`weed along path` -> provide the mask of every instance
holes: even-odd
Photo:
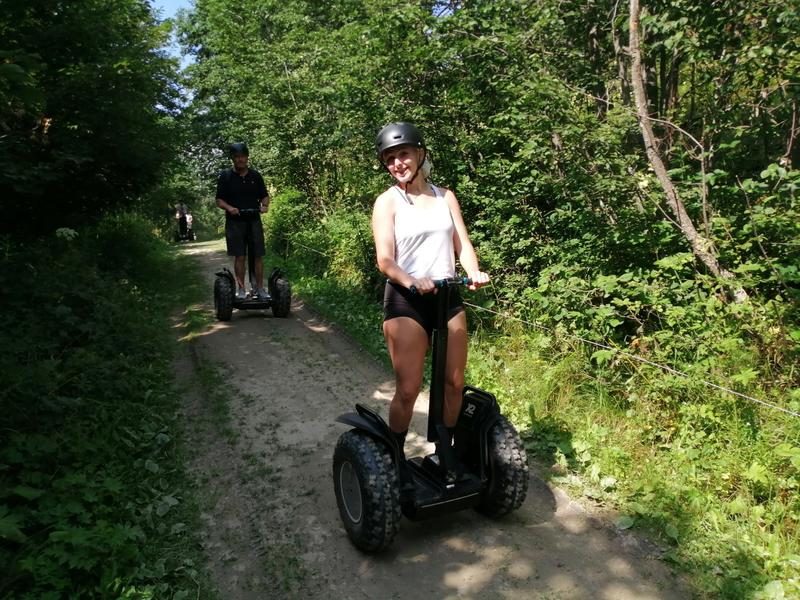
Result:
[[[177,365],[179,382],[186,388],[185,415],[187,442],[202,509],[202,540],[219,596],[227,600],[293,598],[339,600],[427,598],[584,599],[632,600],[685,598],[689,596],[648,545],[593,518],[560,491],[551,489],[532,471],[529,493],[523,508],[504,520],[492,521],[470,510],[423,522],[402,521],[400,531],[389,551],[377,556],[363,554],[351,545],[340,522],[332,485],[332,455],[337,439],[347,428],[333,421],[338,415],[351,410],[356,400],[378,408],[385,415],[393,387],[393,376],[334,328],[317,318],[296,297],[288,319],[273,318],[268,311],[235,312],[230,323],[213,323],[193,336]],[[195,254],[208,279],[209,300],[204,310],[210,313],[213,272],[229,262],[216,243],[184,245],[182,251]],[[424,447],[426,403],[420,398],[411,432],[408,444]]]

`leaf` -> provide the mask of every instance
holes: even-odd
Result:
[[[616,487],[617,481],[616,477],[611,476],[607,476],[600,479],[600,484],[603,489],[607,491],[612,490]]]
[[[572,448],[575,453],[581,453],[586,451],[591,448],[591,443],[585,440],[581,439],[577,439],[573,441]]]
[[[775,447],[775,455],[786,458],[791,458],[800,457],[800,447],[793,446],[788,443],[782,443]]]
[[[757,597],[762,600],[783,600],[787,597],[785,591],[783,584],[780,580],[772,580],[763,587]]]
[[[780,457],[789,459],[793,467],[799,471],[800,471],[800,448],[791,445],[787,443],[779,444],[775,449],[775,454]]]
[[[12,492],[16,495],[24,498],[30,500],[40,497],[45,492],[42,490],[23,485],[20,485],[13,488]]]
[[[616,524],[617,528],[622,530],[626,530],[632,527],[635,523],[635,519],[630,516],[625,515],[620,517],[616,520]]]
[[[0,79],[4,79],[17,82],[25,80],[27,76],[26,72],[23,68],[16,64],[10,63],[0,63]]]
[[[769,471],[760,463],[755,460],[744,474],[745,478],[752,482],[762,484],[768,484],[770,480],[769,477]]]
[[[4,506],[0,506],[0,539],[5,539],[18,542],[24,542],[27,538],[20,528],[22,521],[22,517],[16,514],[10,513],[8,508]]]
[[[618,279],[618,281],[622,282],[626,282],[630,281],[633,277],[633,273],[629,272],[631,271],[627,271],[621,275]]]
[[[596,351],[591,355],[591,359],[595,361],[598,366],[602,366],[613,358],[617,351],[613,350],[602,349]]]
[[[156,507],[156,514],[161,517],[167,514],[171,508],[179,504],[179,500],[174,497],[170,495],[164,495],[160,500]]]
[[[742,370],[738,373],[731,376],[732,380],[745,386],[758,377],[758,371],[751,368],[747,368]]]
[[[672,523],[666,525],[665,530],[666,535],[672,539],[677,541],[679,537],[679,533],[677,529]]]
[[[655,264],[662,269],[669,269],[676,270],[687,264],[693,262],[694,258],[691,253],[679,253],[664,258],[657,261]]]
[[[729,514],[736,515],[745,515],[748,511],[749,505],[746,499],[741,496],[737,496],[727,504],[727,510]]]
[[[764,266],[756,263],[743,263],[735,268],[734,271],[739,274],[744,274],[756,272],[761,272],[764,270]]]

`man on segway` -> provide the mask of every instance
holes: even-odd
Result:
[[[236,299],[243,300],[247,298],[245,282],[245,258],[249,242],[253,251],[257,298],[264,301],[270,298],[264,286],[263,259],[265,252],[264,236],[260,213],[266,213],[269,205],[269,196],[263,179],[259,172],[249,167],[249,151],[246,143],[232,143],[229,148],[229,155],[232,161],[232,168],[221,172],[217,180],[216,204],[226,212],[226,234],[227,254],[234,257],[234,272],[237,286]]]

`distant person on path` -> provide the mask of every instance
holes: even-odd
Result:
[[[242,300],[247,297],[245,286],[245,258],[248,238],[252,243],[255,263],[256,291],[259,300],[265,300],[269,297],[263,283],[263,257],[265,253],[264,235],[260,214],[268,212],[269,198],[262,176],[255,170],[249,168],[249,149],[245,143],[232,143],[229,148],[229,155],[232,161],[232,168],[221,172],[217,180],[216,204],[226,212],[226,234],[227,254],[234,257],[234,273],[237,284],[236,298]],[[251,209],[260,211],[247,214],[240,214],[241,209]]]
[[[185,216],[186,220],[187,236],[190,240],[193,239],[193,217],[191,213],[187,211]]]
[[[377,157],[396,182],[375,200],[372,218],[372,226],[379,270],[388,278],[385,288],[383,330],[395,373],[396,390],[389,409],[389,426],[402,449],[423,378],[424,363],[436,317],[434,280],[455,277],[455,256],[472,281],[470,288],[475,289],[489,282],[489,276],[480,270],[476,254],[468,236],[457,199],[452,191],[432,185],[427,180],[430,168],[425,144],[419,131],[412,123],[400,122],[387,125],[376,136]],[[461,409],[467,353],[467,322],[460,294],[454,289],[448,311],[448,349],[446,363],[444,421],[451,436]]]
[[[179,238],[183,238],[186,236],[187,226],[186,205],[182,204],[178,204],[176,207],[176,215],[175,215],[178,225]]]

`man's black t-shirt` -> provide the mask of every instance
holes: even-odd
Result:
[[[220,198],[232,206],[241,209],[260,209],[260,200],[268,196],[263,178],[257,170],[249,169],[243,177],[231,168],[220,173],[217,183],[216,198]],[[239,220],[243,217],[233,216],[227,213],[227,217]]]

